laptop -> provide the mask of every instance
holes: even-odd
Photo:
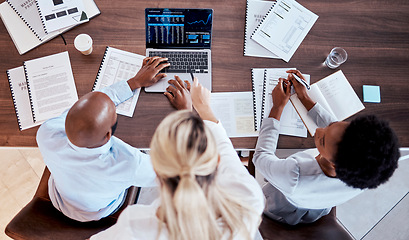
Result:
[[[153,56],[168,57],[168,62],[172,65],[162,71],[168,75],[152,86],[144,88],[146,92],[165,92],[169,85],[167,80],[173,79],[176,74],[183,80],[192,80],[191,73],[198,78],[200,83],[211,91],[211,51],[212,25],[213,9],[181,9],[145,8],[145,14],[146,36],[146,56]]]

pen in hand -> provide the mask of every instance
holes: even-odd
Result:
[[[292,76],[300,83],[304,85],[305,85],[305,86],[309,91],[310,89],[310,87],[307,82],[306,82],[295,74],[293,73],[292,72]]]

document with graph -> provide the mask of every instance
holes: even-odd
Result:
[[[135,76],[140,69],[141,69],[143,60],[145,56],[125,51],[108,46],[106,50],[99,70],[92,90],[99,90],[103,88],[111,85],[115,83],[123,80],[127,80]],[[125,116],[132,117],[138,100],[141,89],[139,88],[134,90],[134,94],[131,98],[117,106],[116,111],[117,113]]]
[[[278,0],[276,4],[271,8],[252,36],[251,38],[258,43],[287,62],[289,61],[318,18],[318,16],[293,0]]]

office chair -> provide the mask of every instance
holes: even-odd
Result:
[[[75,221],[67,217],[61,212],[54,208],[48,195],[48,181],[50,173],[47,167],[46,167],[41,178],[38,188],[33,198],[10,222],[5,229],[5,233],[10,237],[14,239],[46,240],[51,239],[69,240],[74,239],[86,239],[94,234],[106,229],[116,223],[118,216],[128,205],[135,204],[140,190],[140,188],[133,186],[128,189],[125,201],[118,211],[112,215],[104,218],[98,221],[84,222]]]

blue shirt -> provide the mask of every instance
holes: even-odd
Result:
[[[151,187],[157,185],[155,181],[156,175],[153,170],[149,156],[119,139],[114,136],[103,146],[96,148],[87,148],[77,147],[68,140],[65,131],[65,121],[68,110],[60,116],[49,120],[42,124],[37,133],[37,142],[45,163],[51,173],[48,185],[49,196],[54,206],[68,217],[80,221],[87,221],[96,220],[108,216],[120,206],[124,197],[126,189],[131,186]],[[101,90],[117,105],[131,97],[133,93],[125,80]]]

